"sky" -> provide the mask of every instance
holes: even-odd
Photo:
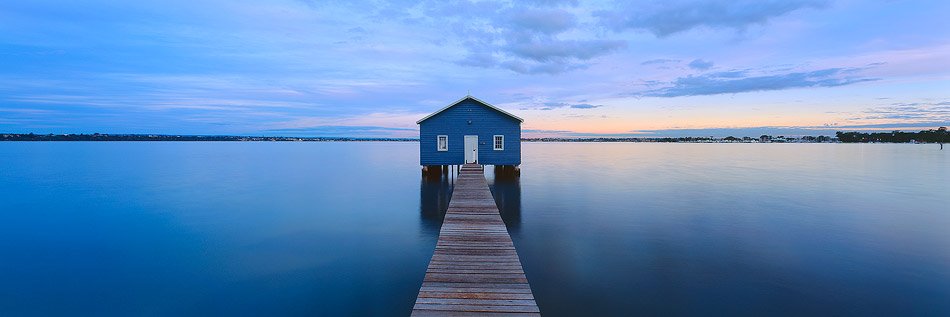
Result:
[[[689,136],[828,135],[838,131],[926,130],[950,124],[950,1],[748,0],[585,1],[579,0],[471,1],[166,0],[108,1],[104,0],[64,1],[0,1],[0,133],[107,133],[340,137],[418,137],[417,120],[469,94],[526,119],[522,126],[524,137],[644,137]]]

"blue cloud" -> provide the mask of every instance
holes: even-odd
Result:
[[[532,130],[532,132],[551,134],[558,137],[590,137],[623,138],[704,137],[725,137],[729,136],[740,137],[752,137],[756,138],[761,135],[784,136],[817,136],[821,135],[834,136],[837,131],[852,131],[857,130],[877,132],[889,132],[895,129],[902,129],[906,131],[915,131],[933,129],[937,127],[950,125],[950,120],[943,121],[931,121],[915,123],[862,124],[834,126],[767,126],[732,128],[708,128],[702,129],[678,128],[647,130],[634,130],[623,133],[590,133],[571,131],[558,131]]]
[[[521,110],[552,110],[558,108],[562,108],[566,107],[576,109],[591,109],[601,107],[604,105],[595,105],[584,103],[574,104],[559,102],[548,102],[532,107],[527,107],[519,109]]]
[[[874,120],[887,119],[910,120],[921,120],[930,121],[936,119],[950,121],[950,102],[939,102],[935,103],[897,103],[889,105],[870,108],[864,111],[861,116],[852,119],[859,120]]]
[[[540,41],[518,42],[509,44],[506,48],[514,55],[522,58],[538,62],[556,62],[563,59],[573,59],[583,61],[589,60],[593,58],[619,49],[626,48],[626,42],[609,40],[588,40],[584,41],[568,40],[562,40],[560,41]]]
[[[653,59],[642,62],[641,61],[641,65],[655,65],[659,64],[676,63],[680,62],[682,60],[672,59],[666,59],[661,58],[657,59]]]
[[[496,59],[491,53],[485,52],[472,51],[468,53],[465,58],[460,60],[456,61],[457,64],[465,66],[472,66],[476,67],[489,68],[497,66],[499,63]]]
[[[631,131],[627,136],[634,137],[724,137],[729,136],[742,137],[746,136],[757,137],[761,135],[783,136],[800,136],[804,135],[815,136],[821,135],[834,136],[837,131],[869,130],[876,131],[890,131],[894,129],[908,129],[912,131],[916,129],[929,129],[950,123],[950,121],[919,123],[873,124],[859,125],[847,125],[830,127],[816,126],[774,126],[731,128],[687,129],[674,129],[640,130]]]
[[[206,2],[140,0],[134,2],[42,0],[5,2],[0,32],[0,131],[68,133],[75,132],[256,135],[265,129],[323,124],[410,127],[416,114],[430,113],[470,91],[485,100],[503,106],[522,103],[533,110],[552,109],[559,117],[566,114],[622,116],[622,107],[584,108],[610,99],[639,108],[645,120],[660,120],[670,114],[650,99],[643,103],[616,95],[618,87],[639,81],[635,97],[669,97],[846,85],[885,76],[873,89],[841,89],[834,94],[846,102],[827,106],[835,113],[821,119],[869,123],[924,122],[947,118],[939,104],[923,105],[947,96],[941,82],[940,58],[949,48],[931,39],[948,37],[949,31],[925,25],[940,25],[942,16],[918,13],[947,11],[947,3],[938,1],[896,1],[870,6],[842,2],[816,17],[804,17],[824,1],[669,1],[642,5],[619,1],[505,0],[363,0],[341,1],[298,0]],[[824,96],[805,92],[761,93],[733,104],[716,104],[720,112],[740,111],[754,103],[767,112],[788,105],[788,98],[825,104]],[[774,21],[779,17],[788,22],[761,29],[738,45],[720,35],[656,39],[690,30],[717,30],[728,35],[744,28]],[[323,128],[299,134],[348,131],[362,135],[411,135],[413,131]],[[904,106],[884,105],[865,111],[853,111],[856,102],[881,97]],[[717,63],[698,74],[687,65],[697,56]],[[769,65],[827,65],[828,72],[812,72],[815,68],[780,69]],[[559,105],[533,105],[528,100],[565,100]],[[892,39],[893,45],[863,46],[880,38]],[[645,32],[636,36],[605,31],[613,20],[618,32]],[[854,66],[881,68],[872,77]],[[534,110],[535,120],[539,120],[554,115]],[[781,38],[781,54],[774,55],[776,39]],[[591,17],[593,11],[618,13]],[[910,37],[906,34],[925,34],[929,37]]]
[[[319,126],[316,126],[300,128],[268,129],[263,131],[275,132],[273,131],[296,132],[323,131],[360,131],[375,130],[398,131],[418,131],[418,129],[385,127],[377,126],[352,126],[330,125],[323,125]]]
[[[708,76],[712,78],[741,78],[746,76],[748,72],[749,71],[741,70],[731,70],[733,71],[728,71],[718,72],[706,74],[706,76]]]
[[[575,6],[578,4],[578,0],[519,0],[523,3],[529,4],[537,6],[560,6],[562,5]]]
[[[745,72],[734,72],[716,73],[697,76],[691,75],[679,78],[672,82],[666,87],[650,90],[640,94],[644,96],[665,97],[695,96],[725,94],[813,87],[830,87],[841,86],[864,82],[878,80],[874,78],[839,77],[840,73],[850,69],[836,68],[825,69],[807,72],[798,72],[775,75],[756,76],[744,77]]]
[[[911,129],[930,129],[942,126],[950,125],[950,119],[946,120],[937,120],[916,122],[904,123],[893,123],[871,124],[862,124],[850,125],[836,126],[837,130],[854,129],[886,129],[888,130],[896,128]]]
[[[547,1],[531,7],[519,2],[508,4],[486,1],[480,2],[456,1],[454,2],[425,4],[427,15],[435,25],[446,26],[461,40],[467,53],[463,59],[455,61],[457,65],[487,68],[496,68],[505,69],[524,74],[557,74],[587,68],[592,59],[625,49],[627,45],[626,41],[598,38],[582,38],[560,39],[560,34],[579,29],[577,18],[571,11],[560,8],[543,8],[544,4],[565,4],[570,2],[558,1]]]
[[[588,67],[590,65],[570,61],[566,61],[562,59],[558,59],[542,63],[518,60],[509,60],[497,63],[497,65],[491,65],[498,67],[514,71],[518,73],[527,74],[557,74]]]
[[[351,126],[329,125],[317,126],[299,128],[273,129],[262,130],[270,134],[275,134],[281,136],[332,136],[336,137],[359,136],[376,136],[388,134],[392,132],[407,131],[418,131],[417,129],[399,128],[372,126]]]
[[[513,8],[505,13],[505,15],[502,19],[503,23],[516,30],[527,30],[544,34],[557,34],[568,30],[576,26],[577,22],[574,15],[566,11],[558,9],[539,9]]]
[[[562,130],[552,130],[532,129],[522,129],[523,134],[524,133],[570,133],[570,131]]]
[[[700,59],[696,59],[691,62],[688,65],[690,68],[703,71],[710,69],[714,64],[712,61],[707,61]]]
[[[618,32],[629,29],[649,31],[658,37],[664,37],[698,27],[743,29],[753,24],[765,24],[769,19],[784,15],[794,11],[809,8],[822,8],[827,5],[827,1],[819,0],[750,0],[738,1],[716,0],[704,0],[702,1],[678,1],[624,2],[625,6],[612,10],[602,10],[594,12],[594,16],[600,18],[600,22],[605,26]]]

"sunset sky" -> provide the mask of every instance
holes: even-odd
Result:
[[[920,130],[950,125],[950,1],[822,1],[818,0],[688,1],[414,1],[220,0],[59,1],[33,0],[0,2],[0,133],[116,133],[360,137],[418,137],[416,120],[469,94],[524,118],[524,136],[734,136],[832,134],[837,130]]]

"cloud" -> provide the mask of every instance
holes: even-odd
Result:
[[[721,72],[697,76],[691,75],[679,78],[672,82],[666,87],[650,90],[639,94],[643,96],[664,97],[698,96],[763,91],[781,90],[795,88],[822,87],[833,87],[877,80],[876,78],[861,78],[840,76],[844,73],[849,72],[855,68],[831,68],[807,72],[797,72],[773,75],[753,76],[747,76],[744,71]]]
[[[738,127],[700,128],[679,128],[640,130],[634,130],[617,133],[592,133],[572,131],[538,130],[530,130],[531,133],[545,134],[550,137],[570,137],[643,138],[686,137],[725,137],[729,136],[740,137],[750,137],[757,138],[762,135],[783,136],[834,136],[837,131],[848,131],[889,132],[895,129],[900,129],[906,131],[915,131],[933,129],[937,127],[950,125],[950,120],[941,121],[937,120],[928,122],[908,123],[864,124],[857,124],[834,126],[772,126]],[[528,129],[522,131],[527,133]]]
[[[602,25],[617,32],[629,29],[649,31],[660,38],[699,27],[716,28],[729,28],[741,31],[753,24],[765,24],[770,19],[784,15],[794,11],[809,8],[824,8],[828,1],[820,0],[741,0],[735,1],[723,0],[675,1],[629,2],[624,7],[613,10],[596,10],[593,15],[599,18]]]
[[[506,24],[513,29],[528,30],[545,34],[557,34],[568,30],[576,26],[577,22],[574,15],[566,11],[558,9],[538,9],[514,8],[509,10],[503,19]]]
[[[417,131],[417,129],[384,127],[376,126],[353,126],[331,125],[323,125],[319,126],[296,128],[270,129],[264,130],[271,132],[275,131],[298,132],[329,131],[327,130],[338,131],[365,131],[370,130],[375,131],[379,130],[394,131]]]
[[[546,102],[534,106],[521,108],[520,110],[552,110],[556,108],[560,108],[569,106],[571,105],[567,103],[557,102]]]
[[[33,115],[44,114],[48,114],[57,111],[46,109],[38,109],[18,108],[0,108],[0,112],[15,113],[20,114]]]
[[[447,3],[432,4],[424,10],[433,23],[448,27],[456,36],[467,53],[461,60],[457,60],[456,64],[466,66],[505,69],[523,74],[558,74],[588,67],[593,59],[627,48],[626,41],[598,38],[589,35],[577,37],[577,32],[572,33],[572,39],[561,39],[562,34],[579,30],[578,19],[572,11],[559,8],[546,8],[544,4],[568,4],[572,1],[546,1],[540,6],[528,6],[520,2],[509,3],[456,1]]]
[[[595,105],[584,103],[573,104],[560,102],[546,102],[530,107],[521,108],[520,110],[552,110],[557,108],[561,108],[586,109],[591,109],[601,107],[604,105]]]
[[[903,129],[913,131],[917,129],[929,129],[950,123],[950,121],[930,121],[932,122],[914,123],[863,124],[832,126],[773,126],[706,128],[697,129],[683,128],[648,130],[634,130],[625,135],[633,137],[706,137],[710,136],[719,137],[733,136],[738,137],[748,136],[756,138],[761,135],[783,136],[801,136],[805,135],[814,136],[823,135],[834,136],[837,131],[852,131],[856,130],[887,131],[895,129]]]
[[[496,66],[498,63],[496,59],[490,53],[482,52],[470,52],[465,58],[456,62],[457,64],[465,66],[470,66],[488,68]]]
[[[480,50],[493,50],[499,52],[498,56],[492,55],[491,59],[482,52],[472,52],[464,59],[458,62],[461,65],[489,68],[496,67],[524,74],[558,74],[588,67],[591,59],[601,56],[626,48],[626,42],[611,40],[560,40],[545,36],[517,34],[508,36],[504,41],[505,44],[497,44],[492,48],[484,48]]]
[[[704,71],[709,69],[715,64],[711,61],[707,61],[700,59],[696,59],[691,62],[687,65],[692,69]]]
[[[568,133],[572,131],[562,130],[553,130],[533,129],[522,129],[521,131],[524,133]]]
[[[439,38],[427,39],[427,43],[437,43],[449,52],[460,49],[464,52],[454,59],[456,65],[485,68],[503,69],[523,74],[558,74],[589,67],[595,59],[627,48],[627,41],[606,38],[596,25],[589,23],[580,23],[579,14],[587,15],[589,10],[577,8],[578,2],[574,0],[480,1],[463,0],[435,1],[408,0],[404,1],[374,1],[364,0],[323,2],[312,0],[300,0],[314,9],[341,10],[361,13],[363,18],[376,23],[404,22],[411,19],[413,25],[437,29],[441,34]],[[352,44],[351,40],[368,40],[391,31],[374,27],[372,32],[357,28],[350,28],[349,34],[356,36],[335,42],[341,44]]]
[[[519,0],[523,3],[529,4],[537,6],[559,6],[563,5],[576,6],[579,2],[576,0]]]
[[[661,59],[653,59],[642,62],[641,65],[651,65],[660,64],[673,63],[677,63],[681,61],[682,60],[672,59],[665,59],[659,58]]]
[[[383,135],[390,135],[394,132],[398,132],[419,131],[415,129],[374,126],[354,126],[332,125],[315,126],[298,128],[268,129],[263,131],[284,136],[308,136],[325,137],[329,136],[338,137],[352,137],[356,136],[363,137],[370,136],[377,137]]]
[[[599,118],[607,118],[607,116],[605,115],[593,115],[585,114],[565,113],[567,114],[562,114],[562,116],[572,118],[580,119]]]
[[[539,62],[546,62],[557,61],[565,59],[574,59],[584,61],[589,60],[593,58],[622,48],[626,48],[626,42],[609,40],[589,40],[585,41],[565,40],[560,41],[535,41],[509,44],[506,48],[513,54],[518,57]]]
[[[706,75],[713,78],[740,78],[745,77],[748,72],[749,71],[743,70],[732,70],[730,71],[717,72],[708,74]]]
[[[496,15],[499,10],[504,6],[501,3],[493,1],[437,1],[423,4],[422,6],[430,18],[439,18],[455,16],[460,16],[467,19],[479,19]]]
[[[518,60],[508,60],[497,64],[498,67],[511,70],[523,74],[558,74],[578,69],[586,68],[589,65],[560,60],[543,63],[538,63],[526,62]]]
[[[848,129],[853,130],[880,129],[888,129],[888,130],[897,128],[904,129],[929,129],[950,124],[950,120],[937,120],[933,121],[909,122],[875,124],[858,124],[839,126],[834,127],[838,130],[844,130]]]
[[[462,59],[455,62],[460,65],[487,68],[501,68],[524,74],[558,74],[588,67],[591,59],[625,48],[627,43],[620,41],[596,40],[570,40],[530,39],[525,41],[509,40],[508,44],[492,48],[474,49]],[[498,51],[494,54],[485,51]]]
[[[858,120],[909,120],[914,122],[919,121],[932,121],[937,120],[950,121],[950,102],[938,102],[936,103],[896,103],[889,105],[869,108],[862,112],[860,116],[851,119]]]

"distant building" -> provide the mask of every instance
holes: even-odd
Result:
[[[521,124],[524,120],[514,115],[471,96],[467,96],[417,121],[420,127],[420,164],[424,166],[443,165],[461,165],[467,163],[475,163],[483,165],[510,166],[518,166],[521,162],[520,140],[521,136]]]

